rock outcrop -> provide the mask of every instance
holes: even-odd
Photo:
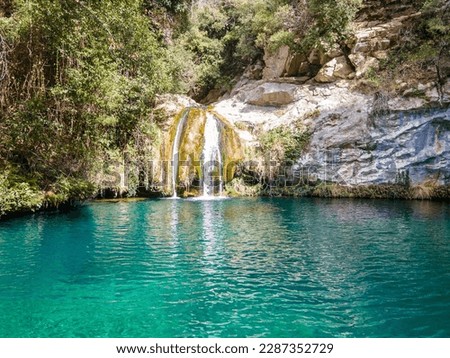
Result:
[[[268,80],[275,79],[273,78],[278,78],[284,75],[287,63],[291,57],[290,50],[288,46],[281,46],[274,54],[266,52],[264,58],[265,66],[263,70],[263,79]]]
[[[381,62],[388,57],[392,48],[400,42],[403,33],[422,15],[412,6],[396,1],[386,1],[370,0],[365,3],[354,25],[354,35],[343,47],[335,46],[328,50],[316,49],[306,55],[292,53],[287,46],[282,46],[273,54],[266,53],[264,57],[265,66],[262,72],[262,80],[253,80],[248,76],[238,84],[228,97],[215,104],[215,110],[237,126],[239,135],[250,146],[258,148],[261,135],[276,127],[291,128],[296,127],[306,128],[310,136],[309,142],[296,162],[292,174],[299,178],[337,183],[344,185],[363,185],[396,183],[400,178],[415,183],[431,182],[439,184],[450,184],[450,82],[440,83],[432,76],[422,76],[420,80],[395,83],[397,94],[374,90],[370,83],[371,78],[375,78]]]
[[[266,82],[246,93],[246,103],[253,105],[262,106],[280,106],[289,104],[293,102],[295,97],[296,87],[295,85]]]
[[[350,185],[395,183],[399,175],[406,175],[413,184],[431,180],[441,184],[450,184],[450,109],[448,105],[443,107],[426,107],[427,100],[423,98],[407,97],[395,97],[389,98],[365,94],[352,90],[352,80],[340,80],[334,83],[317,84],[313,83],[298,85],[260,81],[252,81],[234,92],[233,96],[216,104],[213,109],[239,126],[245,122],[247,127],[238,131],[242,139],[251,145],[258,145],[258,134],[279,126],[291,127],[295,123],[306,127],[312,133],[309,144],[295,165],[295,175],[315,180],[327,181]],[[292,102],[275,107],[266,107],[267,103],[263,100],[253,101],[255,94],[265,93],[268,88],[276,88],[280,93],[290,92]],[[445,102],[450,104],[450,92],[447,88]]]
[[[315,131],[312,137],[308,151],[298,160],[297,169],[304,175],[311,176],[324,181],[329,181],[347,185],[396,183],[400,174],[406,175],[412,183],[419,183],[429,180],[442,184],[450,184],[450,109],[419,109],[407,111],[397,111],[376,116],[337,115],[332,118],[328,117],[322,118],[315,124]]]
[[[309,134],[308,142],[290,170],[293,179],[309,182],[328,182],[349,186],[387,184],[396,183],[400,180],[416,183],[431,182],[438,184],[450,185],[450,81],[438,84],[426,76],[419,81],[404,83],[396,83],[397,94],[374,90],[367,82],[376,74],[381,62],[387,58],[392,48],[401,41],[402,32],[420,15],[409,7],[389,0],[382,3],[392,10],[389,14],[372,16],[371,12],[377,12],[377,0],[367,2],[354,25],[354,36],[343,46],[335,46],[327,50],[317,49],[306,55],[294,53],[286,46],[281,46],[275,53],[265,53],[264,62],[249,67],[231,92],[220,99],[209,109],[230,122],[230,126],[250,150],[247,159],[253,161],[261,145],[260,140],[264,134],[274,128],[302,128]],[[186,99],[180,98],[172,106],[174,111],[182,106],[193,106]],[[283,165],[269,160],[270,165]]]
[[[325,83],[334,82],[339,79],[344,79],[355,76],[350,76],[353,72],[353,68],[348,64],[344,56],[339,57],[335,58],[325,64],[314,78],[317,82],[321,83]]]
[[[409,11],[395,5],[394,9],[398,12],[398,16],[387,19],[383,22],[379,21],[367,21],[367,16],[362,16],[360,21],[354,23],[354,37],[347,42],[349,53],[346,59],[340,48],[335,46],[327,50],[315,49],[307,56],[291,52],[287,46],[282,46],[273,53],[266,53],[264,57],[265,66],[262,79],[269,81],[283,77],[300,76],[307,76],[320,83],[330,83],[343,79],[362,78],[371,70],[377,70],[379,66],[379,61],[387,58],[390,50],[394,46],[400,41],[401,30],[422,14]]]

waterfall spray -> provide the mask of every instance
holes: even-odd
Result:
[[[211,113],[207,112],[204,134],[204,146],[202,156],[203,197],[209,197],[214,196],[215,178],[217,176],[219,180],[219,196],[221,196],[223,191],[223,181],[222,174],[223,170],[222,165],[222,157],[220,149],[220,133],[217,119]]]

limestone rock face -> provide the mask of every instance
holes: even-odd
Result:
[[[281,126],[301,125],[308,129],[312,134],[308,145],[294,167],[297,178],[304,175],[326,181],[330,181],[346,185],[395,183],[400,173],[408,173],[410,179],[413,184],[431,180],[440,184],[450,184],[450,97],[446,94],[443,107],[437,104],[433,107],[432,94],[436,95],[436,89],[424,83],[421,87],[426,93],[430,92],[430,99],[400,96],[387,98],[360,93],[352,90],[352,80],[338,80],[332,83],[315,83],[310,81],[304,84],[292,85],[269,83],[262,81],[248,83],[229,98],[216,104],[213,109],[234,123],[246,122],[246,126],[238,133],[244,141],[257,147],[259,133]],[[286,91],[292,94],[292,102],[279,107],[254,105],[256,103],[267,103],[263,94],[276,87],[277,92]],[[443,87],[445,93],[450,93],[448,84]]]
[[[293,102],[295,98],[295,94],[296,86],[294,85],[279,83],[264,83],[251,91],[246,99],[246,103],[253,105],[260,106],[281,106],[289,104]]]
[[[394,183],[399,173],[408,173],[411,182],[418,183],[432,179],[440,183],[450,183],[450,109],[441,109],[423,110],[416,110],[395,112],[373,118],[362,116],[345,116],[335,117],[333,121],[325,118],[316,124],[316,130],[312,138],[308,152],[299,159],[298,170],[306,171],[319,179],[331,181],[346,185]]]
[[[432,81],[417,83],[411,88],[411,84],[398,82],[398,88],[402,94],[388,96],[381,93],[369,94],[357,91],[357,84],[363,83],[370,75],[370,71],[379,69],[380,61],[388,58],[390,49],[400,41],[402,30],[408,27],[419,13],[394,1],[390,1],[397,10],[383,17],[371,15],[372,10],[385,6],[375,6],[354,24],[354,37],[347,42],[347,48],[335,46],[327,51],[316,49],[303,56],[291,54],[287,47],[282,47],[273,55],[266,55],[263,81],[246,80],[231,92],[230,96],[215,104],[215,110],[236,125],[239,137],[250,146],[258,147],[261,134],[276,127],[306,128],[311,135],[308,144],[296,162],[293,169],[297,178],[306,177],[347,185],[395,183],[400,176],[407,174],[411,182],[415,184],[431,180],[437,184],[450,184],[450,80],[440,86]],[[304,76],[301,81],[287,82],[285,76]],[[350,66],[341,51],[349,51]]]

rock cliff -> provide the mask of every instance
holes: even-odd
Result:
[[[431,73],[425,82],[399,83],[400,92],[393,93],[376,90],[366,90],[368,72],[377,70],[380,62],[388,57],[392,48],[402,41],[402,34],[420,14],[397,2],[387,1],[385,6],[393,8],[383,16],[372,16],[376,1],[369,1],[354,25],[354,36],[348,45],[349,52],[346,57],[339,48],[323,51],[316,50],[305,56],[292,53],[285,45],[275,53],[265,55],[265,63],[260,80],[248,75],[244,75],[233,90],[214,104],[214,110],[235,124],[242,138],[249,146],[258,147],[261,133],[280,126],[288,128],[300,125],[308,129],[311,134],[309,143],[295,162],[294,171],[300,177],[346,185],[360,185],[396,183],[401,179],[413,183],[433,182],[448,185],[450,181],[450,88],[447,72],[444,83],[438,83]]]
[[[376,95],[368,95],[352,90],[352,82],[346,79],[331,84],[322,84],[312,83],[300,85],[262,81],[250,82],[235,92],[230,98],[218,102],[214,107],[217,112],[230,120],[241,129],[240,134],[251,145],[258,145],[258,136],[254,128],[264,131],[280,126],[289,126],[299,122],[308,128],[312,134],[309,144],[296,164],[296,168],[309,176],[313,176],[321,180],[347,184],[371,184],[394,183],[399,173],[406,172],[414,184],[432,179],[442,184],[450,182],[450,110],[448,106],[438,107],[427,107],[427,99],[397,97],[391,98],[380,98]],[[447,84],[444,101],[449,102],[450,88]],[[286,104],[289,97],[291,102]]]

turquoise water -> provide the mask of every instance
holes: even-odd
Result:
[[[450,337],[450,208],[448,203],[301,199],[232,199],[216,201],[155,200],[138,202],[93,203],[66,214],[41,214],[0,223],[0,337]]]

